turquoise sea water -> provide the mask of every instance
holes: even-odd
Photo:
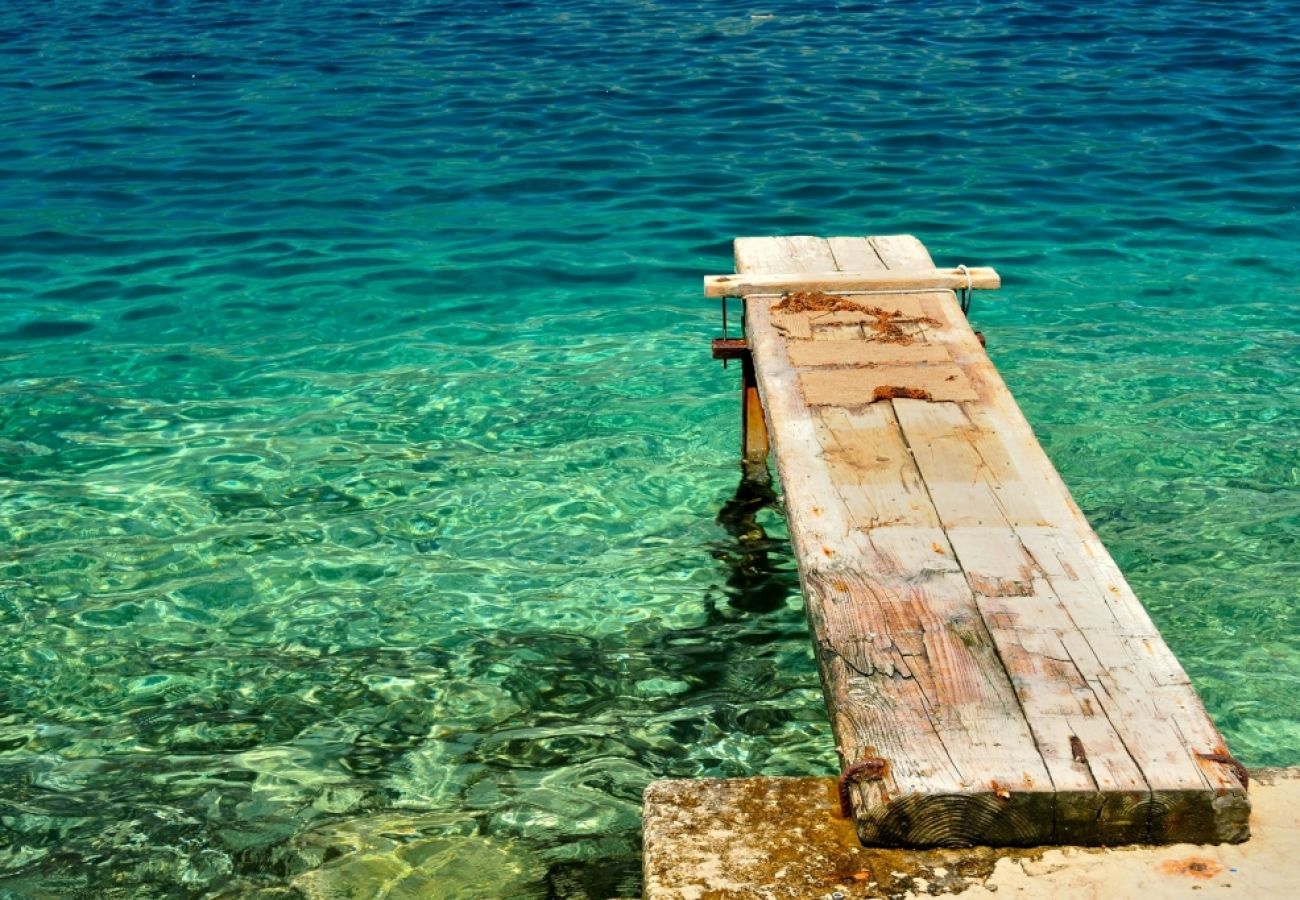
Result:
[[[747,554],[714,518],[737,482],[735,378],[707,358],[717,309],[698,298],[700,274],[727,271],[736,234],[917,233],[941,264],[994,264],[1005,276],[1000,296],[979,295],[971,315],[1045,446],[1196,683],[1235,752],[1250,765],[1300,764],[1298,400],[1300,293],[1294,274],[1300,175],[1300,49],[1293,3],[1076,3],[406,2],[62,2],[0,7],[0,897],[614,897],[639,891],[639,792],[652,777],[830,772],[835,761],[780,515],[762,514],[771,542]]]

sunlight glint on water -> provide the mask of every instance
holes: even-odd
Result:
[[[1111,3],[851,4],[628,2],[178,4],[127,3],[8,4],[0,12],[0,541],[0,897],[330,897],[348,885],[390,885],[390,896],[603,898],[638,894],[640,790],[655,776],[829,773],[835,762],[783,524],[769,509],[764,557],[745,556],[714,518],[737,480],[735,377],[707,359],[717,309],[699,298],[699,275],[728,270],[732,235],[917,233],[941,263],[995,264],[1007,286],[971,313],[1043,443],[1189,672],[1236,753],[1250,765],[1299,764],[1297,623],[1297,288],[1294,281],[1300,56],[1288,4]]]

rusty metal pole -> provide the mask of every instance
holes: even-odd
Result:
[[[771,481],[767,460],[770,448],[766,423],[761,397],[758,390],[756,373],[752,357],[745,338],[729,338],[726,333],[726,298],[723,298],[723,336],[712,340],[712,356],[725,362],[736,358],[742,362],[741,396],[741,448],[742,482],[755,482],[766,485]]]
[[[746,353],[742,358],[742,466],[745,476],[751,480],[770,481],[767,459],[769,452],[769,443],[764,411],[758,388],[752,355]]]

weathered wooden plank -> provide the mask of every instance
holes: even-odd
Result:
[[[771,316],[772,326],[789,338],[795,340],[810,340],[812,336],[812,329],[813,325],[811,316],[805,313],[785,314],[775,314]],[[747,300],[757,302],[757,298],[751,297]]]
[[[956,525],[993,521],[1000,514],[1036,563],[1041,559],[1045,583],[1063,607],[1096,663],[1096,678],[1107,672],[1114,683],[1105,689],[1136,691],[1137,696],[1116,695],[1126,713],[1111,716],[1128,752],[1138,759],[1152,791],[1150,828],[1153,836],[1178,831],[1184,839],[1210,841],[1244,839],[1249,807],[1233,766],[1207,757],[1225,758],[1228,752],[1188,679],[1056,473],[992,364],[962,322],[951,298],[929,295],[929,314],[943,323],[935,339],[950,337],[953,351],[981,395],[981,402],[956,411],[946,405],[897,403],[910,441],[950,535]],[[944,446],[940,459],[932,451]]]
[[[955,403],[930,403],[902,400],[895,405],[900,423],[946,527],[1016,524],[1048,525],[1051,512],[1060,506],[1049,496],[1037,493],[1024,481],[1002,438],[989,422],[973,422],[966,408]]]
[[[784,239],[786,252],[790,267],[784,271],[795,273],[809,273],[835,271],[835,260],[824,238],[812,236],[789,236]]]
[[[1056,816],[1056,835],[1073,843],[1128,842],[1144,840],[1148,833],[1150,792],[1147,781],[1110,719],[1115,706],[1088,681],[1083,671],[1092,668],[1093,660],[1075,661],[1062,639],[1075,629],[1068,615],[1017,540],[1013,531],[1005,526],[981,527],[947,527],[946,532],[972,588],[998,654],[1011,677],[1027,721],[1059,795]],[[1111,809],[1099,809],[1107,799],[1110,794]]]
[[[916,269],[933,268],[934,264],[928,250],[923,243],[912,235],[883,235],[866,238],[888,269]]]
[[[741,237],[734,240],[734,249],[737,271],[755,275],[788,273],[831,272],[836,271],[834,258],[823,238],[809,236],[785,236],[781,237]]]
[[[996,271],[988,267],[969,267],[965,270],[954,269],[926,269],[876,272],[826,271],[767,273],[743,273],[705,276],[703,280],[704,296],[710,298],[733,297],[757,293],[781,293],[793,291],[861,292],[905,291],[935,289],[958,290],[968,288],[985,290],[1000,288],[1001,282]],[[810,248],[801,248],[804,259],[811,259]]]
[[[798,368],[831,367],[862,367],[862,349],[846,341],[808,341],[790,343],[787,348],[792,365]],[[873,350],[870,366],[877,366],[951,362],[951,357],[946,347],[937,344],[918,343],[907,345],[895,344],[883,345]]]
[[[888,268],[868,238],[856,236],[827,237],[827,244],[835,260],[836,270],[843,272],[870,272],[883,271]]]
[[[1112,772],[1127,771],[1133,759],[1150,789],[1147,828],[1156,835],[1177,831],[1186,840],[1218,841],[1245,823],[1244,798],[1231,768],[1202,758],[1227,753],[1185,676],[1142,607],[1114,569],[1106,587],[1095,577],[1099,561],[1084,551],[1097,540],[1081,520],[1068,514],[1058,495],[1045,494],[1020,478],[1030,467],[1013,465],[1007,444],[1018,437],[1014,428],[993,429],[980,409],[965,411],[954,405],[896,402],[899,420],[948,535],[978,596],[1001,598],[997,605],[981,599],[981,609],[1026,707],[1026,716],[1037,737],[1050,731],[1052,722],[1036,718],[1030,694],[1067,685],[1086,702],[1085,711],[1113,724],[1114,737],[1105,737],[1105,749],[1084,743],[1090,766],[1104,765]],[[1008,646],[1029,624],[1056,634],[1061,666],[1045,681],[1017,677],[1024,659]],[[998,627],[992,609],[1014,618],[1014,634]],[[1099,790],[1133,790],[1105,780],[1098,778]],[[1060,739],[1040,737],[1040,746],[1060,750]],[[1218,802],[1222,815],[1204,807]],[[1026,609],[1028,599],[1039,601]]]
[[[1032,844],[1051,839],[1053,795],[1041,788],[1051,780],[1021,715],[1009,681],[994,653],[971,593],[950,555],[943,560],[944,537],[939,528],[858,528],[831,477],[817,433],[818,422],[801,393],[784,347],[785,337],[771,325],[771,297],[747,301],[747,326],[772,434],[825,687],[839,746],[847,762],[880,755],[891,762],[886,778],[858,786],[859,830],[865,840],[894,844],[960,844],[992,839],[1005,844]],[[780,246],[737,242],[737,269],[802,264]],[[855,459],[839,449],[838,465],[852,465]],[[816,258],[815,250],[804,245],[801,258]],[[896,446],[894,461],[903,462]]]
[[[815,368],[803,371],[799,380],[807,403],[812,406],[833,405],[847,407],[858,406],[901,397],[909,397],[937,401],[954,401],[975,400],[978,396],[963,370],[955,364],[933,364],[929,365],[877,365],[855,368]]]
[[[887,403],[852,410],[828,406],[812,410],[815,434],[832,487],[843,502],[853,527],[867,531],[885,525],[916,525],[938,528],[939,523],[926,487],[915,467],[892,410]],[[943,554],[946,544],[933,548],[936,554]]]
[[[868,784],[872,804],[882,804],[885,796],[937,785],[940,790],[960,792],[962,781],[930,719],[904,713],[925,704],[916,679],[883,679],[864,674],[852,664],[855,654],[853,647],[837,647],[821,637],[821,627],[810,607],[816,606],[821,579],[801,565],[800,574],[809,602],[817,656],[840,753],[850,762],[867,755],[886,754],[897,759],[884,781]],[[785,337],[772,323],[771,305],[775,297],[747,297],[747,333],[755,360],[781,482],[791,511],[791,539],[800,560],[816,554],[846,555],[848,537],[852,529],[846,508],[834,501],[835,489],[824,467],[798,465],[800,458],[820,456],[814,423],[800,397],[795,374],[784,353]],[[792,263],[784,241],[742,238],[735,241],[736,268],[746,271],[788,268]]]
[[[1077,842],[1104,843],[1144,839],[1242,840],[1249,808],[1220,738],[1182,671],[1069,495],[947,289],[895,295],[843,295],[862,310],[804,302],[782,309],[771,278],[746,299],[746,327],[786,497],[786,507],[835,732],[846,763],[868,756],[889,759],[884,776],[855,786],[857,826],[863,839],[898,844]],[[850,268],[877,279],[880,270],[933,271],[928,251],[912,236],[822,239],[803,237],[736,240],[736,270],[744,276],[820,276]]]

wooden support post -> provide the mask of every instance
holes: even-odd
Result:
[[[752,357],[748,352],[741,357],[742,369],[741,411],[742,415],[742,468],[747,479],[765,482],[771,480],[768,465],[769,443],[764,410],[758,388],[755,369]]]

